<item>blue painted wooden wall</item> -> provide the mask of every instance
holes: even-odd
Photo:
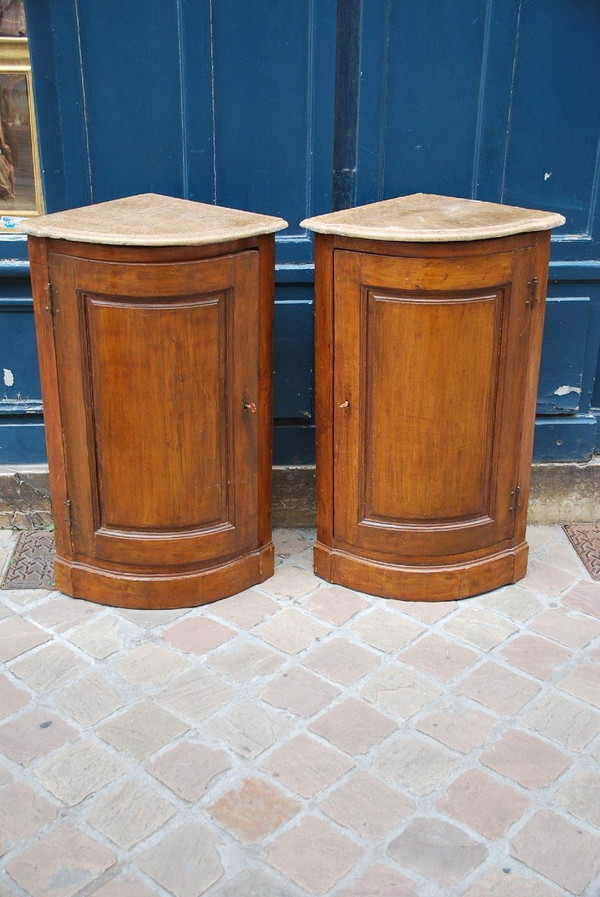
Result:
[[[27,10],[41,148],[46,207],[48,212],[148,190],[283,216],[291,226],[277,237],[275,340],[275,458],[280,464],[313,460],[312,251],[310,238],[296,223],[305,216],[330,211],[333,205],[364,203],[415,191],[446,193],[563,212],[569,223],[554,236],[535,451],[538,460],[586,460],[600,441],[594,408],[600,407],[600,267],[598,211],[600,106],[594,95],[600,79],[600,5],[594,0],[255,0],[29,0]],[[24,244],[17,237],[0,248],[0,366],[14,373],[14,384],[0,396],[0,464],[43,460],[43,432]]]

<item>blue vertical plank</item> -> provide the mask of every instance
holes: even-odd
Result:
[[[77,3],[90,169],[95,202],[143,192],[154,192],[183,196],[183,161],[178,12],[177,3],[172,0],[154,0],[140,8],[134,20],[124,22],[124,8],[121,0],[105,0],[101,3],[81,0]]]
[[[523,0],[517,48],[503,197],[506,203],[559,211],[567,216],[567,225],[555,235],[555,256],[561,258],[590,258],[598,256],[598,190],[600,179],[600,158],[598,152],[600,133],[600,104],[593,101],[593,88],[600,80],[600,54],[597,47],[600,34],[600,5],[594,0],[579,0],[575,3],[565,3],[561,0]]]
[[[320,97],[320,61],[315,52],[319,20],[330,29],[335,27],[334,4],[329,0],[323,3],[282,0],[275,4],[266,0],[242,5],[235,0],[220,0],[213,7],[213,44],[215,91],[215,145],[217,202],[224,205],[236,205],[254,211],[282,216],[290,222],[290,230],[278,239],[280,261],[284,263],[308,262],[311,255],[311,242],[298,223],[310,208],[314,185],[314,172],[319,169],[321,160],[315,157],[315,147],[321,140],[315,133],[320,123],[313,114],[322,99],[327,100],[332,94],[332,86]],[[318,47],[325,52],[323,70],[333,72],[335,44],[333,39],[327,48]]]
[[[426,0],[418,4],[391,4],[388,25],[387,76],[384,88],[382,139],[380,150],[384,155],[384,165],[381,174],[381,193],[386,197],[416,192],[430,192],[470,197],[472,190],[474,145],[477,132],[482,50],[487,6],[485,0],[464,0],[459,4],[445,0]]]
[[[216,177],[214,127],[215,84],[214,79],[214,56],[212,40],[212,0],[180,0],[179,23],[181,48],[180,73],[182,88],[182,114],[185,160],[184,174],[186,198],[196,201],[211,203],[216,203]]]

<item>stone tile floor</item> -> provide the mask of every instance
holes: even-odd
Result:
[[[41,590],[0,592],[0,896],[162,897],[298,897],[312,893],[343,897],[550,897],[600,894],[600,584],[591,581],[560,527],[531,527],[529,533],[532,554],[528,576],[518,584],[457,603],[402,603],[367,596],[320,581],[311,572],[312,532],[280,529],[275,535],[279,563],[273,579],[240,595],[199,609],[149,612],[106,608]],[[0,532],[1,563],[7,563],[14,534]]]

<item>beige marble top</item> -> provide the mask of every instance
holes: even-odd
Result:
[[[279,218],[149,193],[64,211],[30,219],[20,225],[19,231],[35,236],[84,242],[118,245],[159,246],[176,245],[196,245],[230,241],[275,232],[287,227],[287,222]]]
[[[300,225],[318,233],[377,240],[416,242],[446,242],[475,240],[499,237],[525,232],[547,230],[565,223],[565,218],[559,214],[485,202],[419,193],[305,219]]]

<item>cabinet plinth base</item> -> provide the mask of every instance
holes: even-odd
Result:
[[[57,557],[55,561],[56,588],[69,596],[111,606],[144,609],[166,609],[197,606],[213,602],[241,591],[268,579],[274,572],[274,545],[270,542],[255,551],[221,565],[197,571],[181,573],[142,574],[118,572],[95,568],[87,565]]]
[[[517,546],[473,561],[443,566],[413,566],[389,564],[348,553],[316,542],[314,549],[314,569],[316,574],[327,581],[380,597],[411,601],[429,601],[434,602],[460,599],[483,593],[517,581],[525,575],[527,567],[528,545],[524,542]]]

